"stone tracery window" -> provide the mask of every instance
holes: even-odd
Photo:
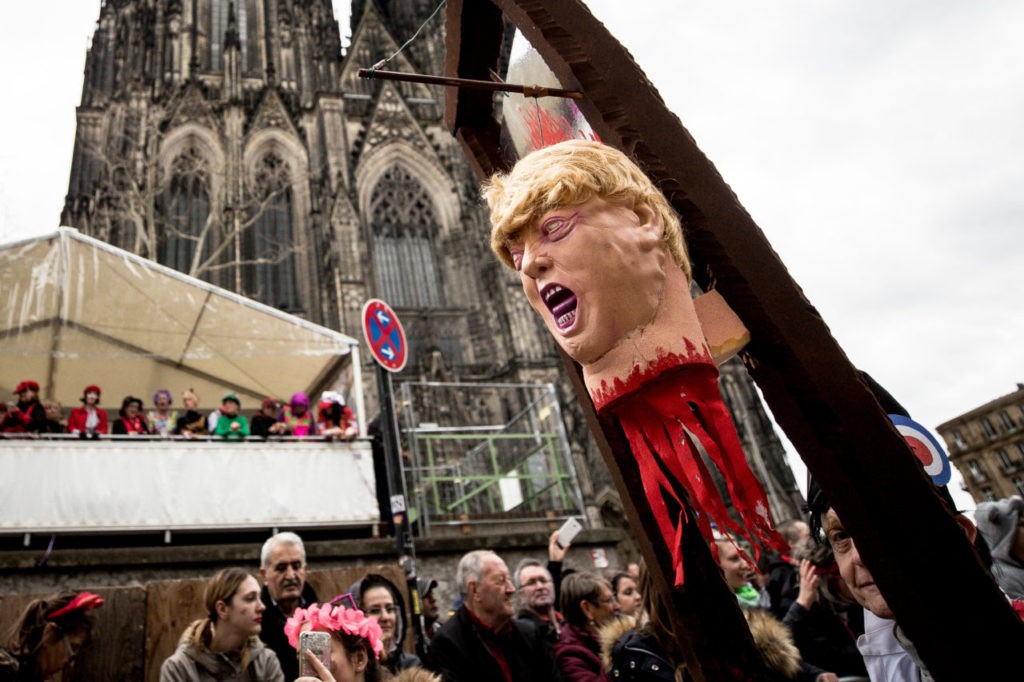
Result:
[[[297,313],[301,308],[296,283],[296,249],[293,224],[293,197],[289,165],[276,152],[269,152],[260,161],[254,176],[253,196],[247,220],[253,222],[241,234],[243,284],[246,294],[269,305]]]
[[[378,290],[382,298],[394,307],[413,308],[441,307],[444,303],[433,243],[436,237],[438,224],[432,200],[416,177],[401,165],[395,165],[385,171],[372,192],[370,210]]]
[[[171,180],[169,185],[165,220],[158,244],[158,262],[174,269],[187,273],[191,271],[196,252],[204,227],[209,219],[210,209],[207,166],[205,160],[195,147],[190,147],[174,159],[171,168]]]

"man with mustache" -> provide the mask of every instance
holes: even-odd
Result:
[[[261,640],[276,653],[286,680],[295,680],[298,676],[298,662],[296,650],[290,645],[284,631],[285,623],[298,607],[305,607],[318,601],[315,591],[305,582],[307,566],[303,542],[296,533],[282,532],[271,537],[262,545],[260,577],[263,586],[260,598],[266,606],[260,636]]]

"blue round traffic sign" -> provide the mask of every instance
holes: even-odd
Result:
[[[399,372],[404,368],[408,355],[408,348],[404,332],[396,314],[386,303],[378,299],[371,299],[364,304],[362,316],[364,336],[375,360],[385,369],[392,372]]]

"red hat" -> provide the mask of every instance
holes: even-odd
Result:
[[[95,385],[87,385],[83,391],[83,396],[88,393],[92,392],[98,394],[96,395],[101,395],[101,390],[99,386]]]
[[[36,381],[26,380],[19,383],[14,392],[15,394],[19,394],[26,390],[31,390],[37,393],[39,392],[39,385]]]
[[[271,397],[267,397],[262,401],[261,406],[264,409],[269,407],[277,409],[278,405],[278,401]]]

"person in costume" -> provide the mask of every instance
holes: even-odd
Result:
[[[343,396],[338,391],[324,391],[318,404],[319,433],[327,438],[350,441],[355,439],[358,435],[358,423],[352,410],[347,405]]]
[[[173,399],[169,390],[162,389],[153,394],[154,409],[149,411],[146,418],[148,427],[152,433],[163,436],[168,436],[175,432],[177,424],[178,412],[170,409]]]
[[[46,420],[45,412],[38,398],[39,390],[39,385],[36,381],[27,380],[19,383],[13,393],[19,397],[15,405],[8,408],[2,424],[2,431],[9,433],[38,433],[44,429]]]
[[[184,631],[174,654],[164,661],[160,670],[160,682],[189,682],[238,681],[283,682],[285,678],[275,653],[264,645],[258,637],[265,607],[260,598],[260,587],[257,579],[242,568],[228,568],[220,571],[208,582],[204,594],[206,616],[192,622]]]
[[[33,682],[47,680],[73,666],[77,656],[89,642],[94,623],[93,610],[103,605],[104,599],[90,592],[62,592],[29,602],[0,642],[0,680],[12,682]]]
[[[267,396],[262,402],[259,414],[254,415],[250,423],[250,430],[252,435],[259,437],[266,438],[273,435],[281,435],[287,432],[287,426],[276,418],[279,407],[278,400]]]
[[[243,415],[239,413],[240,401],[236,394],[229,392],[223,396],[219,415],[216,424],[215,435],[225,439],[243,440],[250,435],[248,419]]]
[[[198,411],[199,399],[198,395],[191,389],[184,391],[182,397],[183,404],[185,408],[185,412],[178,420],[174,431],[175,435],[181,435],[187,438],[195,436],[202,436],[208,434],[207,423],[207,418]]]
[[[100,387],[96,385],[88,385],[83,391],[83,395],[81,399],[82,406],[74,408],[71,412],[68,419],[68,431],[72,434],[77,434],[83,438],[96,438],[101,434],[107,434],[109,430],[108,418],[104,410],[98,409],[101,393]]]
[[[995,502],[984,502],[978,505],[975,515],[978,527],[990,547],[993,560],[992,571],[998,585],[1007,595],[1016,600],[1024,600],[1024,499],[1015,496]]]
[[[62,419],[62,408],[59,402],[53,399],[49,399],[41,402],[46,418],[46,420],[40,433],[51,434],[58,434],[67,433],[67,422]]]
[[[288,435],[299,437],[306,437],[318,434],[316,421],[310,409],[310,401],[306,393],[299,391],[292,395],[288,405],[283,408],[279,418],[286,426]]]
[[[318,677],[301,677],[295,682],[377,682],[382,679],[381,667],[378,661],[384,650],[380,624],[360,610],[343,605],[319,604],[314,603],[308,608],[298,608],[285,625],[285,632],[292,647],[298,650],[300,633],[307,630],[325,632],[331,634],[330,666],[326,669],[312,653],[307,652],[307,660],[317,673]]]
[[[113,435],[126,435],[133,436],[150,434],[148,426],[142,415],[143,404],[140,398],[129,395],[124,398],[118,419],[115,420],[112,429]]]

